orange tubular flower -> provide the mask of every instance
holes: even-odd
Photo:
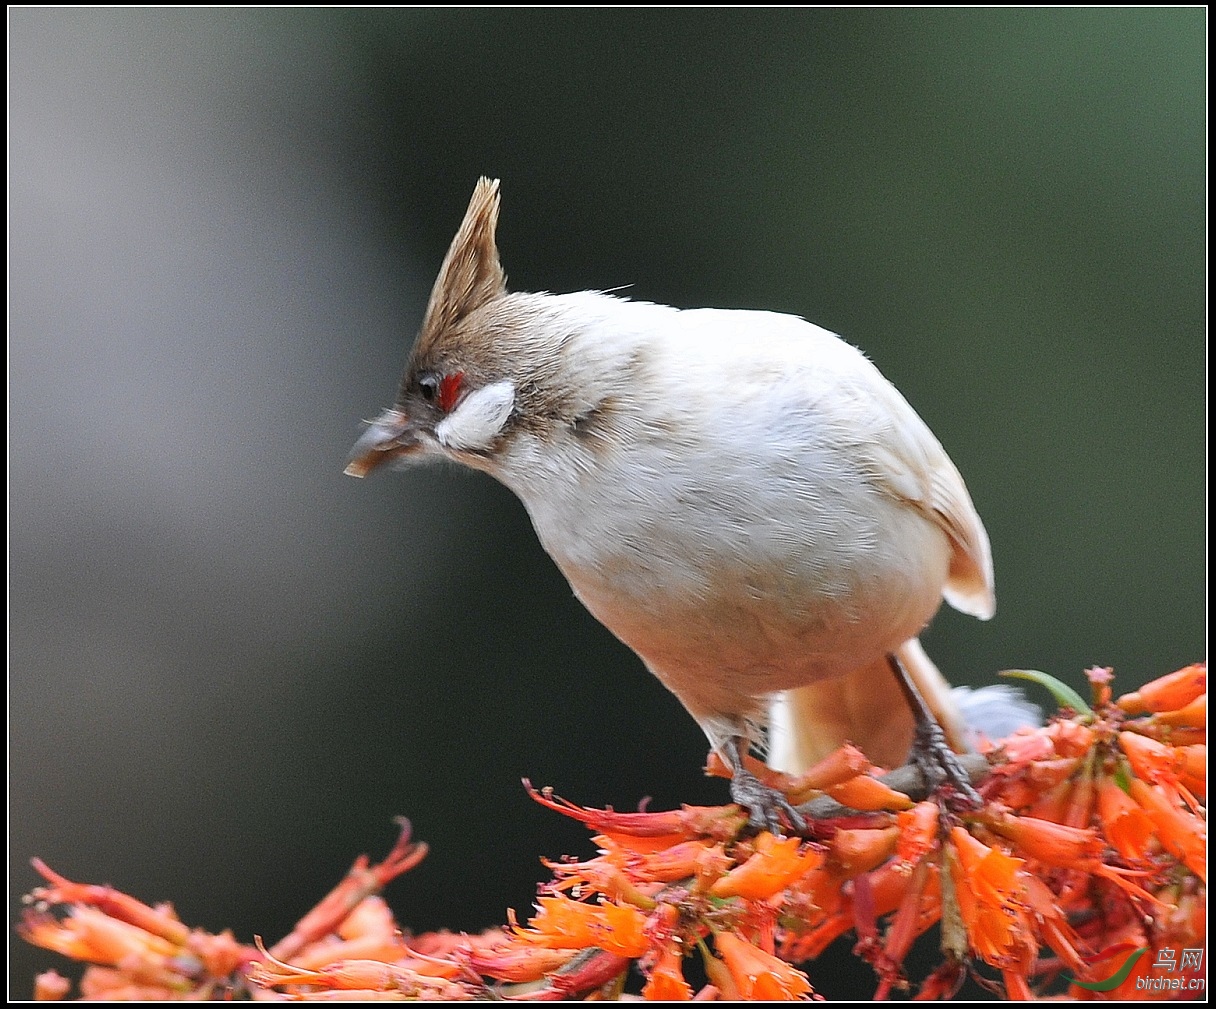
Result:
[[[908,891],[912,876],[898,860],[891,860],[865,876],[871,893],[875,916],[881,917],[899,908]],[[922,901],[920,923],[917,930],[922,931],[935,921],[940,913],[939,889],[935,867],[931,865],[929,878],[925,885],[924,894],[926,899]]]
[[[358,960],[375,959],[387,961],[396,961],[409,955],[408,950],[400,938],[395,937],[387,941],[373,935],[351,940],[319,942],[304,948],[292,960],[293,966],[303,969],[320,969],[339,960]]]
[[[912,809],[898,813],[897,819],[898,835],[896,854],[901,861],[909,864],[917,862],[938,845],[937,833],[939,812],[936,802],[926,800],[916,804]]]
[[[1206,744],[1207,740],[1206,728],[1180,727],[1164,725],[1155,716],[1148,719],[1139,719],[1125,723],[1126,727],[1141,735],[1173,746],[1182,747],[1197,744]]]
[[[1056,785],[1072,776],[1081,767],[1082,758],[1076,757],[1036,761],[1027,766],[1025,771],[1027,779],[1037,790],[1042,791]]]
[[[773,769],[764,762],[746,753],[742,758],[744,769],[758,779],[762,784],[788,795],[799,780],[795,777]],[[734,775],[734,769],[715,751],[710,751],[704,771],[707,776],[731,779]]]
[[[572,949],[595,947],[628,958],[637,958],[647,951],[649,944],[643,932],[647,919],[637,908],[607,902],[596,905],[580,903],[563,896],[538,898],[538,912],[531,921],[529,929],[514,926],[514,934],[519,940],[547,948]]]
[[[1067,920],[1067,916],[1046,884],[1034,875],[1027,875],[1024,879],[1030,910],[1039,927],[1039,932],[1044,942],[1053,950],[1075,975],[1084,975],[1089,969],[1083,955],[1084,945]]]
[[[1033,817],[1059,823],[1063,823],[1071,807],[1074,793],[1077,789],[1077,783],[1071,780],[1064,780],[1044,793],[1028,807],[1027,813]]]
[[[406,967],[377,960],[352,960],[338,961],[322,969],[314,971],[302,970],[266,954],[266,961],[254,965],[249,974],[249,982],[263,989],[288,988],[302,986],[321,989],[323,994],[310,992],[309,999],[378,1001],[388,997],[392,1000],[413,999],[467,1000],[472,993],[466,986],[443,978],[421,975]]]
[[[881,949],[876,951],[871,960],[880,977],[880,984],[873,1001],[885,1001],[892,987],[902,981],[902,964],[915,938],[923,929],[921,923],[924,917],[922,909],[926,886],[930,881],[937,882],[933,874],[935,867],[927,861],[922,860],[916,863],[911,873],[908,888],[891,922]]]
[[[1206,824],[1197,817],[1176,805],[1165,791],[1138,778],[1133,778],[1130,784],[1131,796],[1147,815],[1156,829],[1156,835],[1165,849],[1180,861],[1206,884]]]
[[[458,956],[478,973],[502,981],[512,983],[536,981],[566,965],[578,952],[573,949],[549,949],[537,946],[507,946],[491,949],[479,949],[471,948],[459,952]]]
[[[805,801],[811,793],[823,790],[846,781],[855,776],[867,773],[873,766],[861,751],[851,744],[845,744],[816,763],[795,781],[789,792],[792,801],[797,802]]]
[[[642,990],[643,999],[665,1001],[686,1001],[694,999],[691,987],[685,980],[682,973],[682,964],[685,953],[685,946],[678,929],[680,917],[680,910],[672,904],[661,904],[648,923],[648,934],[655,952],[644,965],[648,981]]]
[[[992,830],[1013,842],[1022,855],[1053,866],[1064,868],[1093,867],[1100,862],[1103,849],[1102,841],[1092,829],[1073,827],[1034,817],[991,814],[984,817],[983,822]]]
[[[651,881],[666,883],[695,876],[703,864],[707,853],[715,851],[722,856],[723,869],[728,862],[720,846],[704,841],[688,841],[676,843],[662,851],[638,856],[629,868],[636,876]]]
[[[895,850],[899,835],[899,828],[894,826],[883,828],[857,829],[840,829],[832,836],[829,847],[833,858],[850,877],[873,869],[887,860]]]
[[[1159,724],[1176,727],[1206,728],[1206,692],[1182,708],[1159,713],[1154,717]]]
[[[1000,748],[1008,761],[1017,764],[1024,764],[1032,762],[1045,761],[1058,756],[1053,740],[1042,728],[1021,728],[1002,741]],[[1076,757],[1074,753],[1069,757]]]
[[[1180,747],[1183,761],[1183,773],[1198,779],[1206,780],[1206,744],[1194,744]]]
[[[1120,697],[1116,703],[1126,714],[1135,715],[1153,712],[1173,711],[1184,707],[1206,691],[1206,662],[1189,666],[1155,680],[1136,691]]]
[[[698,859],[696,877],[696,888],[702,892],[707,890],[728,871],[732,861],[721,845],[717,845],[704,851]]]
[[[1141,808],[1113,779],[1104,778],[1099,785],[1098,800],[1098,815],[1106,839],[1124,859],[1139,861],[1147,857],[1149,844],[1153,834],[1153,823]]]
[[[109,886],[75,883],[53,871],[42,859],[35,858],[30,861],[34,868],[50,885],[38,889],[33,896],[48,904],[81,904],[94,907],[109,917],[135,926],[147,932],[179,945],[185,942],[189,933],[188,927],[179,920],[168,905],[153,908]]]
[[[1119,743],[1137,777],[1152,782],[1176,780],[1178,775],[1186,766],[1186,756],[1174,747],[1135,733],[1124,731],[1118,734]]]
[[[852,809],[866,812],[888,810],[897,811],[910,809],[914,804],[907,794],[896,791],[877,779],[864,774],[853,777],[842,783],[825,788],[826,793],[836,801]]]
[[[950,832],[955,892],[971,946],[980,957],[994,967],[1007,970],[1020,966],[1034,955],[1033,942],[1026,917],[1027,899],[1021,870],[1023,862],[977,840],[961,827],[953,827]]]
[[[711,896],[722,898],[738,896],[751,900],[763,900],[778,893],[807,872],[822,865],[824,861],[823,852],[808,847],[800,852],[801,845],[798,838],[779,839],[767,831],[754,838],[754,852],[747,860],[713,883],[709,890]]]
[[[654,909],[655,901],[635,886],[622,870],[603,857],[582,863],[558,863],[542,860],[557,876],[565,878],[558,886],[564,888],[584,886],[617,902],[623,902],[648,911]]]
[[[871,771],[874,766],[856,746],[846,743],[822,759],[801,775],[796,777],[776,771],[749,755],[744,757],[744,768],[764,784],[784,794],[792,804],[799,804],[830,787]],[[729,778],[733,776],[733,771],[715,751],[710,753],[705,770],[708,775]]]
[[[1095,774],[1092,768],[1087,768],[1077,779],[1060,823],[1065,826],[1076,828],[1085,828],[1092,822],[1096,801],[1097,788]]]
[[[798,1000],[813,990],[805,974],[784,961],[761,950],[730,932],[715,933],[714,942],[725,963],[740,998],[747,1000],[788,1001]]]
[[[337,961],[319,970],[302,969],[272,960],[268,963],[255,965],[250,974],[250,979],[254,984],[264,987],[277,987],[301,984],[339,990],[387,991],[396,989],[401,970],[379,960],[345,960]]]
[[[181,947],[131,924],[110,917],[101,911],[91,907],[76,905],[62,921],[42,912],[29,911],[18,928],[19,934],[30,943],[59,953],[70,958],[97,964],[114,965],[127,960],[160,962],[180,951]]]
[[[600,905],[603,923],[599,940],[592,944],[606,951],[623,957],[636,958],[644,954],[649,947],[649,942],[644,934],[646,916],[632,906],[605,902]]]
[[[614,848],[610,849],[614,855],[619,851],[632,856],[638,856],[663,852],[687,840],[689,836],[684,832],[667,834],[643,835],[626,831],[614,832],[609,829],[595,835],[602,847],[610,847],[602,842],[607,840]],[[709,843],[697,841],[689,843]]]
[[[1084,756],[1090,752],[1095,740],[1095,731],[1088,726],[1069,719],[1061,719],[1051,723],[1044,731],[1053,741],[1056,754],[1063,758]]]
[[[682,972],[683,951],[674,941],[664,945],[642,991],[643,998],[647,1000],[664,1001],[691,1001],[693,996],[691,987],[684,978]]]
[[[1012,1001],[1031,1001],[1033,997],[1024,972],[1012,970],[1003,970],[1002,974],[1008,999]]]
[[[396,820],[400,830],[397,841],[386,857],[374,866],[366,855],[359,856],[343,879],[307,913],[296,924],[292,931],[268,951],[281,960],[288,960],[313,943],[335,931],[367,897],[379,892],[385,885],[421,862],[429,850],[425,843],[411,841],[411,825],[407,819],[400,817]]]
[[[584,823],[593,830],[611,835],[633,835],[641,837],[677,837],[681,839],[695,839],[706,836],[724,840],[732,840],[747,823],[747,815],[734,805],[715,807],[684,806],[679,810],[657,813],[618,813],[611,809],[602,810],[581,807],[554,795],[550,787],[538,790],[525,778],[523,783],[531,798],[543,806]]]
[[[1179,746],[1183,757],[1184,765],[1181,777],[1182,785],[1201,799],[1206,799],[1206,743]]]

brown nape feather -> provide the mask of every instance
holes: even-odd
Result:
[[[434,285],[413,354],[417,358],[429,356],[438,340],[455,324],[494,299],[506,294],[506,277],[500,263],[495,237],[500,202],[498,181],[482,177],[476,185],[463,221],[445,257]]]

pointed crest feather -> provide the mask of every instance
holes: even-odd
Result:
[[[433,288],[415,349],[425,350],[450,326],[506,291],[506,278],[501,266],[495,240],[495,233],[500,203],[499,181],[483,177],[477,183],[460,227],[445,257]]]

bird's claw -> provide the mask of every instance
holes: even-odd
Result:
[[[749,771],[740,768],[735,771],[730,783],[731,799],[749,812],[749,824],[757,830],[767,830],[776,835],[783,836],[791,831],[798,835],[804,834],[807,828],[806,820],[781,792],[764,784]]]
[[[944,784],[949,784],[955,791],[961,804],[969,808],[979,808],[984,802],[971,783],[969,775],[947,742],[943,731],[937,723],[931,719],[918,722],[910,759],[924,776],[927,792],[934,793]]]

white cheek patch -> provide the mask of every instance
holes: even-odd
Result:
[[[487,449],[502,430],[513,409],[515,392],[513,383],[505,380],[487,386],[468,394],[451,413],[436,426],[435,435],[440,444],[446,448],[457,450],[475,451]]]

